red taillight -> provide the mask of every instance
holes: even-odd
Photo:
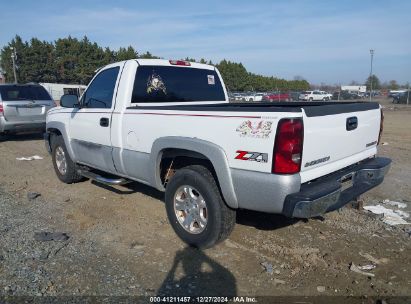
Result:
[[[383,111],[384,110],[380,109],[381,116],[380,123],[380,127],[378,140],[377,144],[381,143],[380,142],[383,130],[384,116]]]
[[[300,171],[301,166],[303,143],[303,123],[302,119],[295,118],[293,119],[281,119],[278,124],[274,148],[272,172],[279,174],[292,174]]]
[[[0,116],[3,116],[4,115],[4,111],[3,104],[4,103],[0,102]]]
[[[173,65],[187,66],[191,66],[190,62],[181,60],[169,60],[169,63]]]

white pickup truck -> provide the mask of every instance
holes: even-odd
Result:
[[[179,61],[136,59],[111,64],[99,70],[79,100],[76,95],[64,95],[61,100],[61,106],[50,110],[47,117],[46,147],[51,154],[55,171],[59,179],[66,183],[78,182],[84,178],[90,178],[105,184],[116,185],[134,181],[143,183],[165,192],[165,204],[170,223],[179,237],[190,245],[204,248],[212,246],[229,235],[236,221],[236,210],[242,208],[298,218],[314,217],[339,208],[358,196],[381,183],[390,166],[391,160],[377,156],[377,146],[382,129],[382,114],[379,104],[367,102],[238,103],[230,105],[222,78],[214,66]]]

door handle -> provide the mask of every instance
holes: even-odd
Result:
[[[109,125],[109,118],[104,117],[100,119],[100,126],[104,127],[108,127]]]
[[[348,119],[347,117],[346,124],[346,130],[349,131],[356,129],[358,125],[358,121],[357,117],[349,117]]]

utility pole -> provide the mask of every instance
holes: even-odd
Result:
[[[372,92],[373,76],[372,72],[373,66],[373,60],[374,50],[372,49],[370,49],[371,60],[370,77],[370,101],[372,101]]]
[[[409,105],[410,90],[410,85],[408,82],[407,95],[407,105]]]
[[[11,56],[13,65],[14,81],[16,84],[17,82],[16,65],[16,61],[17,57],[16,50],[14,47],[11,47],[12,54]]]
[[[340,101],[341,87],[341,83],[339,83],[338,97],[338,101]]]

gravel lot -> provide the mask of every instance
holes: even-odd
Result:
[[[0,145],[0,296],[40,296],[55,295],[62,296],[85,295],[89,296],[168,295],[316,296],[320,295],[347,296],[367,296],[381,298],[402,297],[405,302],[411,298],[411,241],[409,225],[389,226],[381,222],[380,217],[367,212],[346,207],[323,218],[304,221],[291,220],[279,216],[250,212],[239,212],[235,230],[228,240],[214,248],[204,251],[188,248],[177,238],[167,221],[162,193],[137,183],[111,188],[88,181],[73,185],[65,185],[58,180],[54,173],[50,158],[40,137],[35,135],[8,136]],[[376,204],[386,198],[408,204],[406,210],[411,211],[411,108],[390,105],[387,101],[385,115],[385,131],[382,141],[389,144],[380,147],[380,154],[393,158],[393,166],[384,184],[362,197],[364,204]],[[42,241],[34,239],[37,232],[65,232],[70,238],[64,241]],[[356,266],[374,264],[374,269],[365,271],[376,275],[372,277],[350,271],[351,262]],[[43,160],[19,161],[15,157],[37,155],[43,156]],[[28,200],[28,192],[39,192],[41,196]]]

